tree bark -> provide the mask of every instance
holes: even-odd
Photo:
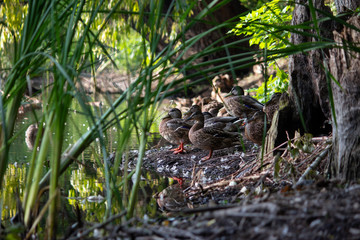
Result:
[[[326,119],[332,119],[333,145],[333,150],[331,156],[330,172],[332,177],[342,179],[348,181],[357,180],[360,176],[360,124],[358,124],[360,117],[360,53],[349,50],[353,47],[359,48],[360,36],[360,32],[348,27],[340,25],[338,22],[321,22],[318,28],[322,29],[320,36],[329,39],[333,39],[340,47],[329,50],[316,50],[312,51],[307,54],[298,54],[290,57],[289,66],[290,83],[289,92],[291,99],[297,107],[298,112],[304,117],[305,125],[303,130],[314,134],[318,133]],[[309,9],[306,5],[308,0],[300,0],[303,5],[297,4],[294,11],[292,24],[294,25],[306,22],[312,20]],[[350,10],[355,10],[360,4],[358,0],[339,0],[335,3],[339,13]],[[291,39],[292,43],[297,44],[307,42],[314,42],[318,40],[313,38],[306,37],[300,34],[292,34]],[[328,86],[331,85],[333,100],[334,98],[335,116],[330,115]],[[331,84],[327,84],[324,68],[328,68],[333,76],[340,83],[340,88],[335,81],[331,80]],[[360,29],[360,17],[355,16],[349,19],[348,23]],[[314,1],[315,8],[329,11],[324,6],[322,1]]]
[[[320,50],[314,50],[304,54],[297,54],[289,57],[289,78],[290,76],[289,93],[290,97],[297,109],[299,116],[302,116],[304,121],[300,129],[301,132],[307,132],[316,135],[326,133],[329,129],[324,129],[325,121],[331,118],[329,107],[328,92],[326,78],[324,71],[322,70],[324,52]],[[309,8],[307,5],[307,0],[301,0],[300,4],[296,4],[293,15],[292,25],[298,25],[313,20],[311,16]],[[290,40],[295,45],[307,42],[315,42],[319,40],[317,39],[305,36],[301,34],[293,33]],[[329,22],[322,22],[318,27],[323,31],[320,31],[320,37],[332,38],[331,23]],[[328,12],[331,10],[323,6],[323,0],[319,1],[316,1],[314,7]],[[316,34],[314,30],[308,30],[309,33]],[[318,14],[317,13],[317,18],[323,17]]]
[[[243,6],[242,6],[238,0],[231,0],[226,4],[219,8],[191,27],[184,35],[184,39],[190,39],[230,19],[233,19],[233,28],[238,21],[240,14],[245,12],[248,10]],[[229,36],[222,42],[217,43],[213,48],[240,40],[241,36],[229,35],[228,32],[232,28],[221,28],[217,31],[214,31],[191,46],[188,51],[184,54],[183,59],[186,59],[210,46],[220,39],[227,35]],[[194,61],[194,65],[211,60],[223,58],[229,54],[230,57],[234,55],[248,51],[250,47],[247,41],[245,41],[229,49],[228,54],[225,50],[221,51],[216,51],[211,54],[200,57]],[[193,17],[198,14],[204,9],[208,7],[208,4],[212,2],[212,0],[207,0],[205,1],[198,1],[197,5],[193,10]],[[168,39],[166,37],[161,39],[157,50],[162,51],[167,45]],[[173,22],[173,19],[169,18],[167,23],[168,33],[170,33]],[[172,0],[166,0],[163,11],[166,12],[168,9]],[[249,69],[244,69],[235,73],[242,75],[248,73]],[[214,66],[208,65],[204,68],[210,69]],[[187,73],[189,74],[197,70],[194,69]],[[234,80],[237,76],[233,76]],[[216,63],[220,65],[222,63]]]
[[[341,48],[331,49],[330,56],[330,67],[332,75],[339,81],[341,88],[334,82],[332,82],[333,95],[335,106],[336,121],[333,115],[333,148],[331,170],[332,176],[338,178],[350,181],[355,180],[360,178],[360,126],[359,122],[360,118],[360,51],[355,52],[351,51],[345,51],[351,46],[343,47],[343,43],[354,44],[359,48],[360,36],[359,32],[345,26],[341,32],[334,32],[334,38]],[[360,29],[360,17],[356,16],[348,20],[348,23]]]
[[[337,11],[338,14],[341,13],[349,11],[354,11],[359,5],[359,1],[357,0],[335,0],[335,4]]]

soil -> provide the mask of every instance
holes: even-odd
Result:
[[[184,184],[175,183],[154,196],[163,215],[160,219],[131,219],[119,225],[114,224],[114,220],[125,217],[125,212],[113,216],[103,223],[85,227],[72,233],[70,239],[307,239],[360,239],[360,183],[344,183],[335,179],[329,179],[327,175],[329,152],[331,148],[331,136],[322,138],[308,138],[296,137],[283,144],[277,151],[261,156],[262,148],[244,139],[243,145],[214,151],[212,158],[206,161],[200,161],[208,152],[194,148],[190,145],[186,146],[186,152],[182,154],[173,154],[169,149],[175,147],[166,143],[147,151],[144,158],[143,167],[166,177],[183,178]],[[136,160],[136,152],[132,158]],[[101,232],[100,236],[94,234]]]
[[[186,146],[186,152],[182,154],[174,154],[170,149],[176,147],[164,142],[147,151],[143,160],[143,167],[166,177],[182,178],[182,186],[178,183],[169,186],[154,196],[163,215],[160,219],[131,219],[121,225],[114,225],[114,219],[124,217],[125,212],[111,217],[105,222],[81,229],[72,234],[73,239],[237,239],[360,239],[360,183],[346,184],[335,179],[329,179],[327,175],[329,152],[331,148],[331,136],[320,138],[297,137],[286,142],[273,152],[262,156],[262,148],[243,138],[243,145],[214,151],[212,158],[206,161],[200,161],[209,152],[194,148],[190,145]],[[243,79],[242,83],[245,88],[259,84],[260,79],[253,76],[247,81]],[[137,153],[133,152],[131,157],[135,162]],[[103,230],[101,236],[94,236],[99,230]],[[189,102],[180,99],[178,103]]]
[[[328,166],[328,155],[331,144],[331,136],[320,138],[311,138],[311,151],[305,151],[299,146],[306,141],[302,138],[293,139],[290,144],[283,144],[284,148],[275,156],[266,155],[261,158],[261,148],[248,141],[244,140],[244,145],[215,151],[212,158],[206,161],[199,160],[209,153],[186,145],[187,153],[173,154],[169,149],[175,146],[165,146],[147,151],[144,160],[144,167],[165,176],[183,178],[185,183],[181,186],[177,183],[172,185],[160,192],[156,196],[159,207],[163,213],[163,218],[149,220],[141,219],[132,219],[122,225],[113,225],[113,219],[99,225],[94,225],[93,229],[104,229],[103,237],[94,239],[249,239],[360,239],[360,183],[346,184],[339,181],[326,179],[326,170]],[[124,213],[113,217],[122,217]],[[92,233],[87,228],[87,234]]]

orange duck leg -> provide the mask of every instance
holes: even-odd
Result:
[[[178,148],[174,149],[171,150],[174,151],[174,154],[182,153],[185,152],[184,145],[183,141]]]
[[[211,149],[208,155],[202,158],[201,157],[201,161],[205,161],[210,159],[212,156],[213,150]]]
[[[184,181],[183,178],[179,177],[181,178],[175,177],[170,177],[175,180],[179,183],[181,189],[182,187],[183,189],[183,185]]]

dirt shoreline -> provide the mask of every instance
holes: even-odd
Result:
[[[144,167],[161,175],[171,177],[171,176],[184,177],[186,181],[182,188],[177,184],[173,184],[156,195],[158,204],[163,213],[163,217],[156,219],[132,219],[121,225],[103,224],[98,228],[103,229],[103,237],[94,239],[161,239],[308,239],[360,239],[360,183],[346,184],[336,180],[326,180],[324,176],[327,163],[327,159],[323,158],[311,178],[296,184],[297,180],[302,176],[310,164],[325,150],[327,145],[324,141],[315,145],[316,156],[310,159],[308,154],[302,153],[299,159],[291,161],[285,151],[282,157],[288,161],[284,164],[280,164],[279,176],[274,176],[274,158],[263,157],[262,166],[258,156],[260,149],[249,142],[245,143],[245,153],[238,146],[230,149],[214,151],[214,158],[199,164],[199,159],[208,153],[187,145],[187,153],[174,155],[169,150],[170,146],[149,150],[144,158]],[[292,164],[293,168],[286,168],[286,164]]]
[[[162,176],[184,178],[185,182],[181,188],[178,184],[173,184],[156,195],[158,205],[164,216],[157,219],[131,219],[119,225],[114,224],[114,219],[123,217],[125,213],[117,215],[103,223],[85,227],[76,231],[71,234],[72,239],[235,239],[360,239],[360,183],[347,184],[334,180],[327,180],[328,158],[328,152],[325,152],[329,144],[329,140],[317,141],[312,141],[313,151],[308,153],[296,148],[295,140],[290,144],[286,144],[281,156],[270,157],[266,156],[260,157],[261,148],[245,140],[244,145],[215,151],[211,159],[204,162],[198,162],[207,152],[186,145],[187,153],[175,155],[168,150],[172,147],[168,144],[147,151],[143,160],[143,167]],[[101,237],[95,237],[91,234],[96,230],[102,230]],[[298,151],[297,155],[292,154],[294,149]],[[132,158],[136,162],[136,153]],[[315,166],[310,169],[311,164]]]

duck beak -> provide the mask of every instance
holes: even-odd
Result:
[[[171,118],[171,117],[168,113],[167,115],[162,118],[162,119]]]
[[[188,116],[186,115],[191,115],[191,110],[190,109],[183,114],[183,115]]]
[[[193,119],[193,115],[194,117],[196,113],[193,113],[189,116],[191,117],[186,118],[185,121],[189,121],[189,120]]]
[[[255,119],[253,115],[252,117],[248,118],[245,119],[244,124],[245,125],[251,122]]]
[[[232,92],[230,92],[228,93],[223,97],[227,97],[233,95]]]

